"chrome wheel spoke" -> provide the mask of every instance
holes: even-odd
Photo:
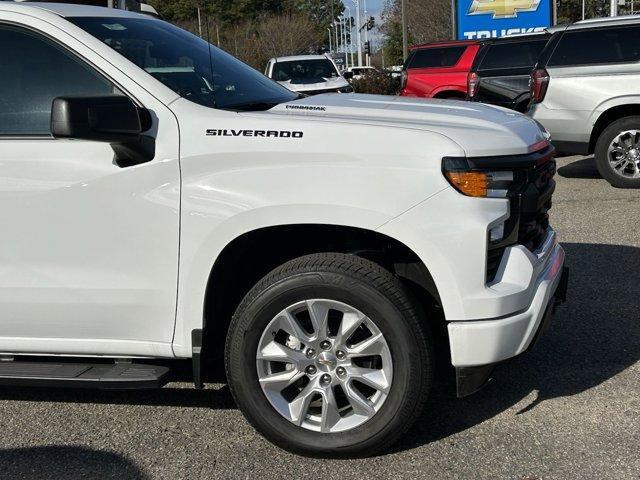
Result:
[[[257,359],[265,361],[291,363],[299,369],[307,360],[305,356],[301,351],[290,348],[273,341],[271,341],[258,352]]]
[[[360,415],[367,417],[372,417],[376,412],[374,407],[371,401],[363,395],[359,390],[351,383],[346,386],[346,395],[349,402],[355,414]]]
[[[288,404],[289,414],[289,419],[294,423],[299,426],[303,423],[311,402],[316,392],[312,383],[310,383]]]
[[[280,372],[266,375],[259,379],[259,381],[263,389],[269,390],[272,392],[280,392],[300,379],[306,373],[293,369],[295,370],[287,370]]]
[[[381,333],[377,333],[357,344],[352,346],[348,349],[350,353],[354,356],[368,356],[381,355],[384,351],[386,347],[386,341]]]
[[[276,318],[276,321],[272,330],[281,329],[293,337],[301,341],[310,341],[311,337],[305,332],[296,318],[287,310],[283,310]]]
[[[321,432],[326,433],[330,432],[333,427],[342,419],[338,407],[333,388],[329,387],[323,390],[322,397],[323,398],[321,420]]]
[[[328,316],[330,308],[325,302],[308,300],[306,303],[312,325],[314,329],[314,336],[317,338],[326,338],[328,326]]]
[[[342,345],[346,345],[348,340],[362,323],[365,318],[364,316],[358,312],[345,312],[343,315],[338,332],[336,336],[336,342]]]
[[[628,162],[627,162],[626,158],[623,158],[615,162],[612,162],[612,165],[614,169],[618,170],[621,168],[626,168]]]
[[[349,376],[352,380],[356,380],[368,386],[384,393],[388,393],[390,388],[390,383],[384,370],[380,369],[374,369],[358,367],[350,367],[348,371]]]

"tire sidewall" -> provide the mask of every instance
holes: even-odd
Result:
[[[369,444],[373,445],[399,428],[416,406],[417,396],[411,394],[413,389],[422,390],[420,383],[430,377],[428,351],[424,337],[404,321],[402,311],[395,303],[373,287],[359,280],[336,272],[299,273],[279,281],[261,291],[249,302],[238,309],[237,328],[230,335],[228,363],[229,380],[240,408],[259,431],[276,443],[307,453],[335,452]],[[374,417],[352,430],[330,434],[315,432],[296,426],[280,415],[271,405],[259,385],[256,364],[256,354],[260,338],[271,320],[286,307],[306,299],[327,299],[341,302],[360,310],[373,321],[383,334],[390,349],[393,365],[393,376],[391,389],[384,403]]]
[[[608,150],[609,146],[615,137],[624,131],[633,129],[640,130],[640,116],[630,116],[615,121],[604,130],[598,139],[595,149],[595,153],[596,165],[601,176],[609,182],[612,186],[620,188],[640,188],[640,179],[631,179],[623,177],[616,173],[609,163],[608,154]]]

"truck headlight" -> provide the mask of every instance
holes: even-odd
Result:
[[[464,195],[475,197],[494,198],[506,198],[509,190],[514,181],[514,171],[490,170],[479,170],[471,168],[466,158],[444,158],[442,165],[443,174],[454,188]]]

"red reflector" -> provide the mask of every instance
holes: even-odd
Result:
[[[469,98],[474,98],[477,92],[478,87],[479,83],[479,76],[474,72],[470,72],[468,75],[467,83],[468,93]]]
[[[528,151],[531,152],[535,152],[543,150],[547,148],[550,144],[549,140],[545,139],[543,139],[529,146]]]

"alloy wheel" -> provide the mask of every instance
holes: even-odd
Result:
[[[640,178],[640,130],[628,130],[620,133],[613,139],[608,148],[608,160],[613,170],[619,175],[625,178]]]
[[[375,416],[385,402],[392,384],[393,368],[390,349],[382,333],[372,320],[355,308],[340,302],[322,299],[311,299],[288,306],[272,319],[261,336],[256,354],[256,363],[259,383],[270,404],[287,420],[305,429],[326,433],[342,432],[356,428]]]

